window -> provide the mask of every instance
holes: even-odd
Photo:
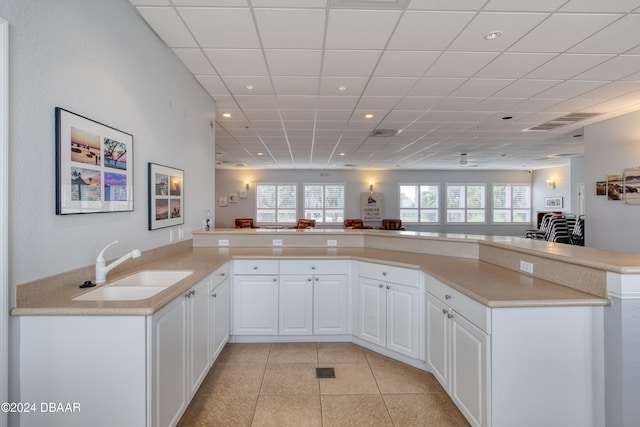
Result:
[[[486,213],[485,209],[486,199],[486,186],[483,184],[447,184],[446,189],[446,223],[486,223]]]
[[[271,223],[275,224],[286,223],[295,223],[297,220],[297,184],[256,184],[256,215],[257,223]]]
[[[400,198],[399,204],[400,210],[399,216],[402,221],[408,223],[439,223],[439,217],[438,213],[439,203],[439,184],[400,184],[399,196]]]
[[[314,219],[320,223],[342,223],[344,220],[345,184],[304,184],[304,217],[308,219]]]
[[[531,185],[523,185],[493,184],[493,223],[531,223]]]

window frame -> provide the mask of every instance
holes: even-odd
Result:
[[[295,225],[298,217],[298,183],[294,182],[256,182],[256,199],[255,203],[256,221],[256,225]],[[275,186],[275,208],[259,208],[259,186]],[[291,186],[295,188],[295,193],[294,208],[279,208],[279,186]],[[271,210],[275,210],[275,221],[272,222],[260,221],[260,217],[259,212],[261,211]],[[289,211],[294,209],[294,216],[292,221],[279,221],[279,211]]]
[[[487,207],[488,203],[487,196],[487,187],[489,187],[488,183],[445,183],[444,189],[445,193],[445,204],[444,209],[445,213],[444,220],[444,224],[449,225],[486,225],[490,223],[487,220]],[[483,207],[481,208],[468,208],[468,187],[480,187],[484,188]],[[459,187],[463,186],[465,191],[464,198],[464,207],[458,208],[449,208],[449,187]],[[484,219],[483,221],[473,222],[468,221],[468,215],[469,211],[479,211],[482,210]],[[457,211],[459,210],[464,211],[464,221],[449,221],[449,211]]]
[[[303,216],[307,219],[316,219],[316,224],[329,225],[344,224],[344,221],[346,213],[346,183],[342,182],[321,183],[317,182],[306,182],[302,184],[302,196],[303,200],[302,202]],[[308,186],[322,186],[322,208],[306,208],[306,190]],[[342,208],[327,208],[327,194],[326,190],[327,186],[342,186]],[[327,217],[327,211],[333,211],[342,210],[342,221],[329,222],[325,221]],[[307,211],[317,211],[322,210],[322,222],[312,216],[307,216]]]
[[[441,183],[434,182],[432,183],[398,183],[398,216],[405,224],[426,225],[441,225],[441,219],[440,211],[441,205]],[[402,195],[401,187],[410,187],[410,186],[415,188],[417,196],[417,208],[402,208],[401,194]],[[434,208],[426,208],[421,206],[421,187],[436,187],[435,193],[436,195],[436,202],[437,206]],[[405,220],[402,215],[402,211],[417,211],[417,222]],[[436,221],[421,221],[423,211],[436,212]]]
[[[491,186],[491,225],[529,225],[533,223],[533,217],[532,196],[533,186],[529,183],[493,183]],[[497,187],[509,187],[511,190],[510,208],[496,208],[495,206],[494,189]],[[514,198],[513,187],[528,187],[528,191],[529,195],[528,200],[528,208],[513,208],[513,202]],[[517,222],[513,221],[514,215],[514,211],[519,211],[522,210],[529,210],[529,220],[524,222]],[[510,221],[504,222],[495,221],[494,219],[496,211],[510,211]]]

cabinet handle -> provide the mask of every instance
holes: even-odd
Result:
[[[379,288],[383,288],[384,285],[381,283],[379,284]]]
[[[217,298],[217,294],[215,292],[212,296],[213,298]]]
[[[315,281],[319,281],[319,278],[317,277],[315,277]]]
[[[314,270],[317,268],[315,266],[311,266],[311,269]]]
[[[452,319],[454,316],[452,314],[448,313],[447,316],[447,318]]]
[[[224,273],[223,271],[221,274],[222,277],[225,277],[226,275],[225,271]]]
[[[312,280],[312,278],[310,277],[307,279],[310,283]]]
[[[256,266],[253,266],[254,271],[255,270],[259,269],[258,268],[257,264]]]
[[[277,281],[277,278],[275,277],[273,277],[272,281],[275,282]]]
[[[191,297],[191,294],[190,293],[186,293],[184,296],[184,297],[189,298]]]
[[[391,289],[390,285],[387,285],[386,288],[387,290]]]
[[[452,298],[451,295],[447,294],[445,294],[445,299],[451,299]]]
[[[190,293],[191,295],[195,295],[196,293],[196,291],[195,290],[191,290]]]
[[[387,272],[385,271],[383,271],[382,274],[383,276],[387,276]]]
[[[448,310],[446,309],[444,309],[442,310],[443,314],[447,314],[448,312]]]

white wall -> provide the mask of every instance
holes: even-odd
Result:
[[[625,168],[640,167],[640,111],[592,125],[586,128],[584,133],[585,147],[585,203],[586,207],[585,242],[587,246],[632,253],[640,253],[640,228],[637,221],[640,216],[640,205],[628,205],[621,201],[607,200],[607,196],[595,196],[595,182],[606,180],[609,174],[622,174]]]
[[[533,171],[533,186],[535,190],[532,204],[534,212],[543,211],[560,211],[568,213],[572,213],[572,193],[571,170],[570,164],[567,164]],[[549,197],[556,198],[561,197],[563,201],[563,207],[559,209],[550,209],[545,207],[545,198]],[[548,179],[556,182],[556,188],[552,188],[547,182]]]
[[[214,118],[215,104],[173,54],[148,27],[130,4],[124,0],[29,0],[1,0],[0,13],[10,24],[11,93],[10,98],[10,283],[14,285],[92,264],[101,248],[116,239],[121,242],[106,253],[108,258],[117,257],[135,248],[144,250],[169,244],[169,229],[148,231],[147,182],[147,164],[153,162],[185,170],[185,229],[199,228],[204,211],[213,208],[214,158],[214,133],[209,124]],[[55,216],[55,160],[54,109],[57,105],[61,107],[134,135],[134,212]]]
[[[255,217],[255,182],[298,182],[300,192],[304,183],[346,183],[346,201],[345,218],[360,218],[360,196],[362,192],[369,192],[369,181],[375,181],[374,191],[384,193],[384,218],[398,218],[399,208],[398,183],[497,183],[508,184],[523,183],[532,184],[532,174],[527,171],[436,171],[344,170],[264,170],[228,169],[216,171],[216,197],[225,197],[245,189],[244,180],[251,180],[247,199],[238,199],[237,203],[229,203],[227,207],[216,206],[215,217],[215,226],[219,228],[233,227],[235,217]],[[531,228],[531,224],[523,225],[449,225],[441,224],[426,226],[413,225],[407,226],[407,230],[418,231],[443,232],[476,234],[525,236],[525,230]],[[298,197],[298,211],[301,218],[303,210],[303,199]],[[444,207],[444,185],[441,185],[441,206]],[[441,208],[441,223],[445,212]],[[381,222],[368,224],[377,227]],[[490,187],[486,187],[489,196]]]

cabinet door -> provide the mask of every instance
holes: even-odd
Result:
[[[210,315],[211,320],[212,346],[210,355],[212,364],[213,363],[228,340],[230,331],[229,324],[230,303],[229,286],[229,281],[227,278],[211,292],[211,301],[212,303]]]
[[[417,359],[419,356],[419,350],[418,345],[419,341],[418,306],[418,289],[394,283],[386,283],[386,294],[387,340],[387,348]]]
[[[430,367],[433,374],[447,392],[449,391],[449,322],[446,315],[449,313],[449,308],[429,293],[427,293],[426,310],[427,335],[426,340],[427,343],[426,348],[427,362]]]
[[[209,355],[211,335],[209,329],[209,294],[208,290],[209,284],[207,280],[203,280],[192,288],[188,297],[189,311],[189,351],[190,355],[189,372],[189,396],[193,396],[206,375],[208,371],[210,359]]]
[[[187,326],[188,298],[179,297],[153,316],[152,333],[153,350],[152,355],[152,426],[163,426],[176,425],[188,402],[186,381],[187,375],[187,343],[188,335]]]
[[[383,283],[376,280],[363,277],[359,277],[359,338],[381,346],[386,346],[386,290]]]
[[[274,275],[260,276],[239,275],[234,277],[233,288],[233,334],[238,335],[278,335],[278,277]]]
[[[310,275],[280,275],[279,294],[279,331],[280,335],[311,335],[313,322],[313,277]]]
[[[347,296],[347,275],[314,275],[313,287],[314,321],[313,333],[318,335],[327,334],[338,335],[347,333],[347,315],[348,311]]]
[[[451,333],[451,374],[450,395],[461,411],[473,426],[487,426],[487,409],[488,385],[487,380],[489,356],[488,350],[489,346],[489,336],[484,332],[466,320],[456,312],[450,311]]]

